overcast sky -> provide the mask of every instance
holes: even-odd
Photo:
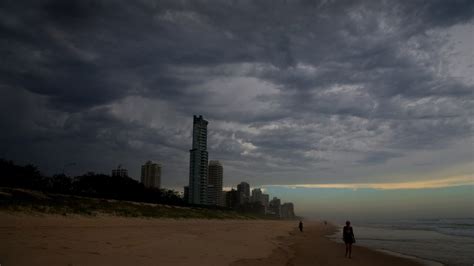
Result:
[[[65,164],[76,163],[65,168],[68,174],[81,174],[87,171],[108,173],[120,163],[128,169],[131,176],[138,179],[140,166],[147,160],[159,161],[163,166],[163,186],[178,188],[187,185],[193,115],[203,115],[208,122],[208,158],[221,161],[224,166],[224,184],[231,187],[244,179],[253,186],[341,184],[368,187],[389,183],[436,187],[473,184],[474,44],[474,1],[222,1],[114,1],[59,0],[55,1],[1,1],[0,6],[0,123],[0,157],[23,163],[34,163],[47,174],[61,172]]]

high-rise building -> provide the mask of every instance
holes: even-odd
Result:
[[[292,219],[295,217],[294,208],[294,207],[293,203],[289,202],[291,203],[285,203],[281,205],[281,218]]]
[[[256,188],[252,190],[251,200],[249,201],[253,202],[257,202],[264,206],[265,212],[267,211],[269,204],[269,196],[268,194],[264,194],[260,188]]]
[[[118,165],[117,169],[113,169],[112,172],[112,177],[128,177],[128,170],[123,168],[122,169],[122,165]]]
[[[157,163],[153,163],[152,161],[147,161],[141,168],[141,183],[143,183],[145,187],[152,188],[160,188],[161,186],[161,165]]]
[[[208,163],[207,140],[207,129],[208,121],[204,120],[202,116],[193,116],[193,133],[192,148],[190,151],[189,183],[189,203],[194,204],[208,204],[207,189],[208,191]]]
[[[245,182],[241,182],[241,183],[237,185],[237,190],[239,193],[239,203],[241,204],[248,203],[250,200],[250,186],[249,184]]]
[[[261,189],[260,188],[256,188],[252,190],[251,200],[249,201],[254,202],[258,202],[262,203],[263,206],[262,200],[262,196],[263,194]]]
[[[219,203],[219,206],[225,207],[226,205],[226,193],[227,193],[226,191],[222,191],[221,194],[221,199]]]
[[[226,207],[231,208],[236,208],[239,204],[239,193],[237,190],[233,189],[230,189],[232,190],[226,192],[226,200],[225,198],[226,203]]]
[[[215,160],[210,160],[208,170],[208,189],[207,193],[208,197],[208,205],[221,205],[222,199],[223,173],[223,167],[219,161]]]
[[[263,193],[262,196],[262,202],[265,207],[268,208],[269,204],[269,194],[267,194]]]
[[[252,194],[250,198],[250,202],[251,202],[255,212],[263,215],[266,214],[268,205],[268,195],[267,194],[263,194],[262,190],[260,188],[256,188],[252,190]],[[267,202],[265,202],[265,198],[264,195],[266,195],[267,197]]]
[[[281,200],[276,197],[275,197],[270,201],[269,205],[268,212],[273,215],[279,218],[280,216],[281,218]]]

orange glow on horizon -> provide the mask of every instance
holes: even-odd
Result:
[[[414,181],[401,182],[387,183],[346,183],[324,184],[303,184],[281,185],[268,185],[269,188],[271,186],[276,187],[299,188],[328,188],[351,189],[362,189],[366,188],[373,189],[385,190],[402,189],[420,189],[441,188],[458,186],[469,185],[474,185],[474,176],[456,176],[445,178],[432,180]]]

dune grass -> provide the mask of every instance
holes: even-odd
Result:
[[[242,213],[227,209],[221,208],[188,207],[146,203],[94,198],[78,196],[46,193],[31,190],[11,188],[0,188],[0,211],[29,213],[36,214],[80,215],[90,216],[107,215],[130,217],[163,218],[186,219],[269,219],[266,217],[252,214]]]

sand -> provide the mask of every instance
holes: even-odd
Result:
[[[318,224],[307,225],[304,233],[296,232],[296,222],[290,221],[173,220],[111,217],[86,217],[38,216],[0,213],[0,262],[1,266],[20,265],[195,265],[270,265],[274,266],[281,265],[419,265],[414,262],[355,246],[353,259],[347,259],[343,257],[344,247],[340,244],[334,243],[323,236],[332,232],[331,227]]]
[[[269,257],[262,259],[242,259],[230,264],[233,266],[248,266],[252,265],[269,266],[277,266],[282,265],[286,266],[323,265],[331,266],[342,265],[359,265],[390,266],[405,265],[409,266],[414,265],[421,265],[419,262],[405,258],[391,255],[355,245],[353,246],[351,259],[345,257],[345,248],[344,244],[334,242],[325,237],[333,234],[336,229],[332,224],[326,226],[319,222],[307,223],[303,232],[295,231],[291,232],[290,236],[284,238],[280,238],[282,242],[277,249],[275,249]]]

